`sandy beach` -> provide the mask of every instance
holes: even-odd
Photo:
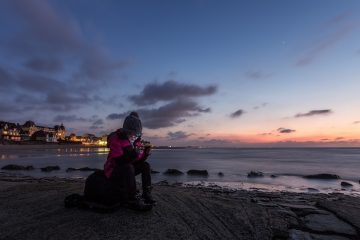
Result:
[[[248,191],[232,191],[216,187],[211,188],[195,187],[184,187],[179,184],[157,183],[154,188],[154,196],[158,201],[158,205],[150,212],[140,213],[127,209],[121,208],[112,213],[100,213],[87,210],[64,208],[63,199],[71,193],[82,193],[84,185],[84,180],[75,180],[55,178],[14,177],[2,173],[0,180],[0,239],[142,239],[282,239],[331,239],[335,240],[354,239],[360,239],[360,198],[353,197],[340,194],[320,194]]]

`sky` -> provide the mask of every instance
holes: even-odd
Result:
[[[189,146],[246,147],[360,146],[360,78],[360,1],[320,0],[305,0],[299,1],[277,0],[272,1],[164,0],[99,1],[85,0],[2,0],[0,6],[0,120],[21,123],[31,120],[40,125],[52,126],[63,123],[69,135],[73,132],[77,134],[92,133],[99,135],[107,134],[121,127],[125,116],[131,111],[138,111],[144,127],[143,138],[157,145]]]

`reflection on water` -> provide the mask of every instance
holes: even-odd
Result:
[[[336,174],[353,183],[355,189],[359,188],[360,149],[303,149],[172,149],[154,150],[148,160],[152,168],[161,173],[152,175],[154,181],[166,180],[183,182],[201,180],[209,182],[246,182],[250,184],[262,184],[298,188],[306,188],[310,187],[335,190],[339,188],[339,182],[324,181],[324,187],[321,182],[311,181],[300,176],[321,173],[329,173]],[[66,168],[80,168],[85,167],[102,169],[109,150],[104,147],[81,147],[64,147],[43,149],[35,148],[1,150],[0,159],[0,167],[8,164],[33,165],[36,170],[30,171],[20,171],[17,173],[39,177],[47,176],[70,177],[87,177],[91,172],[66,172]],[[191,169],[206,169],[210,173],[207,178],[191,177],[185,173]],[[162,174],[170,167],[184,172],[184,176],[170,177]],[[265,178],[247,178],[247,173],[252,170],[264,172]],[[40,167],[58,165],[62,170],[47,173],[41,172]],[[282,177],[270,178],[271,173]],[[223,177],[218,176],[219,172],[225,173]]]
[[[0,157],[1,160],[5,160],[14,159],[21,157],[20,158],[24,156],[24,155],[8,154],[1,154]]]

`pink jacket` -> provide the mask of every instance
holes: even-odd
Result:
[[[143,158],[145,154],[143,150],[137,152],[129,140],[124,132],[120,129],[115,132],[111,133],[108,138],[108,146],[110,149],[107,159],[104,165],[104,171],[107,178],[110,178],[114,169],[115,169],[117,165],[122,164],[132,163],[138,161]]]

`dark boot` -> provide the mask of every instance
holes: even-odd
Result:
[[[146,187],[143,190],[142,198],[143,198],[145,203],[147,204],[156,205],[156,201],[153,198],[151,193],[152,187],[150,186]]]

